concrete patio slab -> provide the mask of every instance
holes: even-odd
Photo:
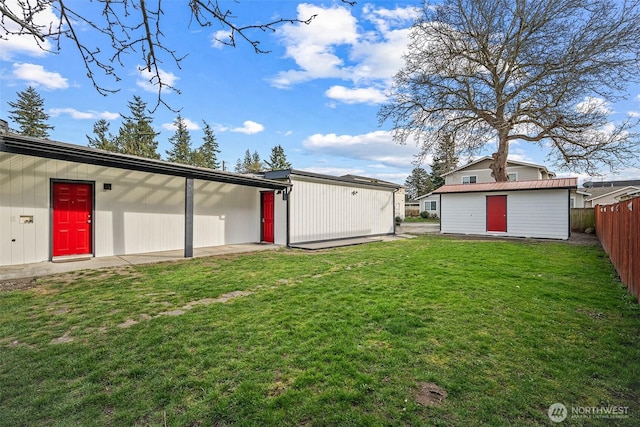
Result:
[[[181,260],[185,260],[183,250],[167,251],[117,256],[97,257],[70,262],[44,262],[11,266],[0,266],[0,281],[30,278],[87,269],[95,269],[128,265],[154,263]],[[246,244],[227,245],[194,249],[194,257],[200,257],[253,252],[267,250],[275,250],[283,247],[279,245],[250,243]]]

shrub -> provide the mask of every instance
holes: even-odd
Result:
[[[430,216],[429,212],[425,211],[421,211],[423,212],[420,212],[420,217],[424,219],[428,219]]]

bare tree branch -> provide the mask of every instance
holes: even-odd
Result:
[[[144,65],[141,69],[150,73],[149,82],[157,88],[157,101],[153,111],[162,105],[174,111],[165,101],[164,94],[170,91],[179,93],[178,89],[163,79],[160,64],[166,61],[181,69],[181,63],[189,53],[178,54],[164,38],[161,19],[164,14],[161,0],[94,0],[84,8],[90,11],[80,13],[80,8],[73,8],[67,5],[66,0],[38,0],[20,1],[8,5],[4,0],[0,4],[0,39],[6,39],[11,36],[32,36],[40,48],[46,50],[43,45],[48,39],[54,43],[56,52],[61,51],[63,39],[69,39],[80,54],[89,79],[100,94],[107,95],[118,91],[117,84],[111,88],[100,80],[101,75],[113,78],[116,84],[120,80],[118,68],[125,67],[125,55],[136,54]],[[281,18],[258,24],[241,24],[238,17],[230,10],[221,8],[218,0],[182,0],[191,13],[191,21],[207,29],[216,24],[229,31],[229,39],[220,42],[229,46],[236,47],[239,40],[251,45],[256,53],[267,53],[270,51],[261,48],[255,33],[274,32],[282,24],[310,24],[316,16],[303,19],[291,18]],[[40,22],[39,17],[51,10],[57,18],[54,22]],[[85,25],[93,31],[87,33],[76,30],[81,25]],[[354,5],[356,1],[342,0],[344,4]]]
[[[633,131],[638,122],[630,119],[617,124],[610,123],[608,108],[586,105],[588,99],[599,99],[606,105],[624,98],[628,82],[640,82],[640,2],[636,0],[446,0],[438,4],[425,3],[422,18],[413,26],[404,68],[395,76],[390,100],[379,112],[380,122],[392,121],[395,140],[404,144],[411,137],[428,152],[442,135],[448,133],[458,149],[472,153],[493,140],[497,143],[492,169],[495,180],[506,180],[506,162],[511,142],[520,140],[551,147],[551,156],[566,168],[593,172],[597,165],[610,167],[637,162],[640,149],[638,133]]]

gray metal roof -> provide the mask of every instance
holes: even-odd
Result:
[[[445,185],[435,190],[432,194],[464,193],[479,192],[512,191],[558,189],[573,189],[577,188],[577,178],[558,178],[554,179],[521,181],[493,182],[485,183],[463,184],[453,184]]]
[[[290,184],[258,177],[229,172],[191,166],[135,156],[110,152],[103,150],[44,139],[28,137],[16,134],[0,134],[0,152],[4,152],[51,159],[64,160],[79,163],[89,164],[175,176],[254,187],[269,189],[287,189]]]
[[[398,189],[403,187],[400,185],[371,178],[351,176],[349,175],[339,177],[293,169],[288,169],[286,170],[268,171],[262,173],[265,178],[270,179],[289,179],[290,176],[298,176],[330,181],[334,181],[342,183],[347,183],[353,185],[366,186],[390,189]]]

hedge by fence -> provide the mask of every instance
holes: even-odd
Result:
[[[595,210],[595,221],[597,235],[605,251],[611,260],[622,281],[633,295],[640,301],[640,196],[612,205],[596,205]]]

